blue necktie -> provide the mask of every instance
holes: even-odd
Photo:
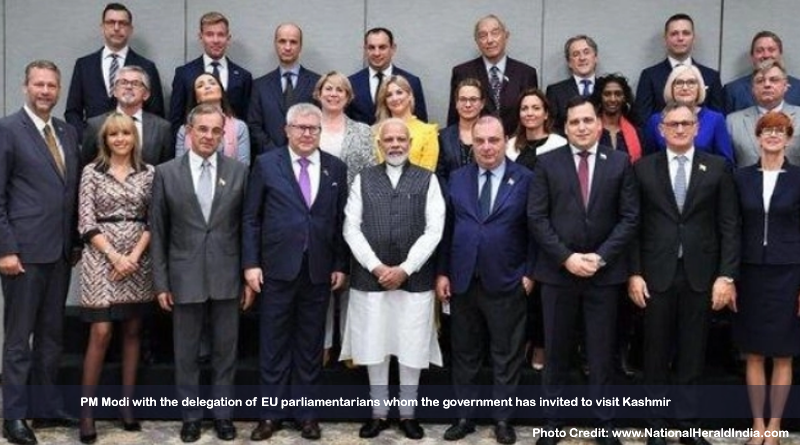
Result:
[[[582,88],[581,95],[584,97],[588,97],[592,94],[590,88],[592,83],[590,80],[586,79],[582,79],[580,82],[582,86]]]
[[[486,170],[483,174],[485,180],[480,192],[479,199],[479,205],[482,219],[486,219],[491,212],[492,176],[492,171]]]

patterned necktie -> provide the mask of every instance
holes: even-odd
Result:
[[[113,90],[116,80],[117,75],[119,68],[119,55],[115,54],[110,54],[112,55],[108,56],[112,58],[111,63],[109,69],[109,97],[113,96]]]
[[[496,66],[492,66],[490,70],[491,75],[490,78],[490,84],[492,95],[492,99],[494,103],[496,109],[499,113],[500,107],[500,97],[502,86],[502,82],[500,78],[500,69]]]
[[[220,72],[219,70],[220,64],[218,61],[212,61],[210,64],[212,68],[212,70],[211,74],[221,83]]]
[[[210,217],[213,196],[212,195],[212,186],[211,163],[206,159],[204,159],[201,165],[201,171],[197,185],[197,198],[206,222],[208,222]]]
[[[61,176],[64,177],[66,169],[62,156],[57,144],[52,128],[50,124],[46,124],[43,130],[45,141],[49,151],[54,160],[58,170]]]
[[[591,95],[591,91],[590,88],[592,83],[590,80],[586,79],[582,79],[580,82],[582,86],[581,96],[585,97],[589,97]]]
[[[285,80],[285,85],[283,93],[284,104],[287,109],[293,105],[294,105],[294,86],[292,80],[294,73],[290,72],[285,72],[283,76]]]
[[[578,168],[578,176],[580,184],[581,192],[584,206],[588,208],[589,190],[589,170],[588,157],[592,154],[588,151],[582,151],[577,154],[580,158]]]
[[[375,75],[376,79],[377,77],[377,82],[373,98],[374,98],[373,101],[374,103],[376,99],[377,100],[378,93],[381,87],[383,81],[384,75],[383,71],[378,71]]]
[[[302,157],[297,160],[300,166],[300,171],[298,181],[302,194],[307,205],[310,209],[312,203],[310,178],[308,168],[310,164],[310,159]]]
[[[487,170],[482,174],[485,178],[484,183],[481,189],[479,197],[479,206],[481,214],[482,219],[486,219],[490,215],[491,211],[492,177],[492,171]]]
[[[686,197],[687,187],[685,164],[689,159],[684,155],[678,155],[675,159],[679,162],[674,181],[674,193],[678,209],[682,212]]]

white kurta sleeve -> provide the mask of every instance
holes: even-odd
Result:
[[[431,174],[429,187],[427,195],[426,210],[425,214],[426,222],[424,233],[418,238],[411,248],[405,261],[399,265],[408,275],[415,273],[424,265],[434,252],[442,237],[444,226],[446,209],[444,199],[436,176]]]
[[[361,229],[363,210],[363,204],[361,195],[360,174],[355,177],[351,186],[345,210],[345,217],[343,233],[345,240],[350,247],[353,256],[360,265],[371,272],[383,263],[378,258],[366,239]]]

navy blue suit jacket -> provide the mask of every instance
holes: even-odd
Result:
[[[353,100],[348,106],[346,111],[348,116],[352,119],[372,126],[376,121],[376,106],[372,99],[370,87],[369,68],[365,68],[348,77],[353,89],[354,96]],[[403,70],[396,66],[392,66],[392,71],[393,75],[401,75],[409,81],[413,92],[415,105],[414,114],[418,119],[427,122],[428,118],[427,109],[422,86],[420,79],[416,76],[407,71]]]
[[[517,104],[520,95],[525,89],[538,87],[538,80],[536,68],[508,57],[500,97],[501,108],[499,114],[491,97],[489,78],[482,56],[452,68],[452,73],[447,124],[452,125],[458,122],[458,114],[455,107],[454,91],[460,81],[467,78],[474,78],[480,81],[483,88],[483,95],[486,99],[484,109],[486,113],[498,116],[502,120],[506,136],[510,135],[516,130],[519,118]]]
[[[117,105],[115,97],[109,97],[102,69],[102,49],[76,60],[66,104],[65,115],[65,120],[77,129],[81,138],[88,119],[105,113],[114,110]],[[150,97],[144,104],[143,109],[160,117],[165,117],[163,92],[158,69],[153,62],[139,55],[130,48],[125,61],[126,66],[136,65],[145,70],[150,78]]]
[[[295,280],[300,273],[305,246],[307,251],[310,279],[315,284],[330,283],[330,273],[335,271],[346,272],[349,254],[343,238],[344,209],[348,193],[346,165],[339,159],[325,152],[320,152],[321,173],[318,192],[310,210],[307,206],[292,168],[288,147],[284,146],[260,155],[253,165],[248,185],[243,213],[242,268],[261,267],[265,278],[284,281]]]
[[[636,94],[635,108],[641,121],[648,119],[652,114],[660,112],[666,106],[663,95],[664,88],[672,69],[668,59],[664,59],[662,62],[647,68],[641,72]],[[706,86],[706,98],[703,105],[721,113],[723,112],[723,95],[719,72],[698,63],[693,58],[693,63],[700,71]]]
[[[752,74],[750,74],[736,79],[726,84],[723,89],[724,101],[724,111],[726,115],[741,110],[757,105],[752,92]],[[792,76],[788,76],[788,81],[789,87],[785,94],[784,99],[786,102],[792,105],[800,106],[800,80]]]
[[[763,174],[759,163],[737,170],[734,174],[738,195],[742,222],[741,253],[741,262],[747,264],[800,264],[800,167],[785,162],[774,189],[770,202],[768,219],[765,215],[763,201]]]
[[[567,104],[569,100],[576,96],[580,95],[577,84],[571,75],[570,77],[547,87],[546,95],[550,109],[550,115],[553,120],[553,131],[561,135],[565,134],[564,126],[566,119]]]
[[[453,172],[450,176],[447,195],[448,207],[445,231],[439,250],[438,265],[438,274],[449,277],[452,293],[465,294],[474,276],[480,276],[483,287],[489,292],[509,292],[520,287],[523,275],[530,277],[536,260],[536,250],[526,226],[526,206],[532,173],[526,168],[506,159],[506,171],[496,195],[492,213],[483,221],[479,213],[478,165],[471,164]]]
[[[598,253],[608,264],[602,268],[591,279],[596,285],[610,285],[624,283],[628,277],[627,248],[635,236],[639,214],[639,199],[636,188],[634,175],[627,154],[599,145],[592,176],[588,206],[584,206],[574,159],[570,146],[565,146],[539,156],[534,171],[534,177],[529,196],[528,210],[529,224],[540,250],[534,276],[536,280],[555,285],[567,285],[579,279],[567,271],[563,264],[572,253]]]
[[[285,117],[288,110],[284,105],[280,74],[280,70],[276,69],[254,81],[247,119],[252,145],[252,154],[255,156],[275,148],[284,146],[288,143],[285,132],[286,121]],[[320,77],[320,75],[301,66],[294,88],[294,98],[296,103],[313,101],[313,90]]]
[[[172,85],[169,118],[173,131],[173,135],[177,134],[180,127],[184,124],[188,113],[186,109],[187,105],[194,94],[194,80],[201,74],[205,72],[202,56],[194,60],[176,68]],[[225,93],[232,107],[236,117],[246,121],[253,80],[250,72],[227,58],[228,74],[228,85],[225,89]]]
[[[22,262],[38,264],[51,263],[63,258],[70,258],[71,252],[79,239],[77,232],[77,198],[80,173],[77,133],[73,127],[58,119],[52,119],[54,129],[63,151],[66,174],[62,177],[41,133],[23,109],[0,120],[0,255],[17,254]]]

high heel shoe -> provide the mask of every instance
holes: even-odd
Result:
[[[81,443],[86,444],[94,444],[97,440],[97,434],[94,419],[91,419],[90,425],[92,429],[88,432],[83,429],[88,421],[87,419],[81,419],[79,431],[79,439]]]

